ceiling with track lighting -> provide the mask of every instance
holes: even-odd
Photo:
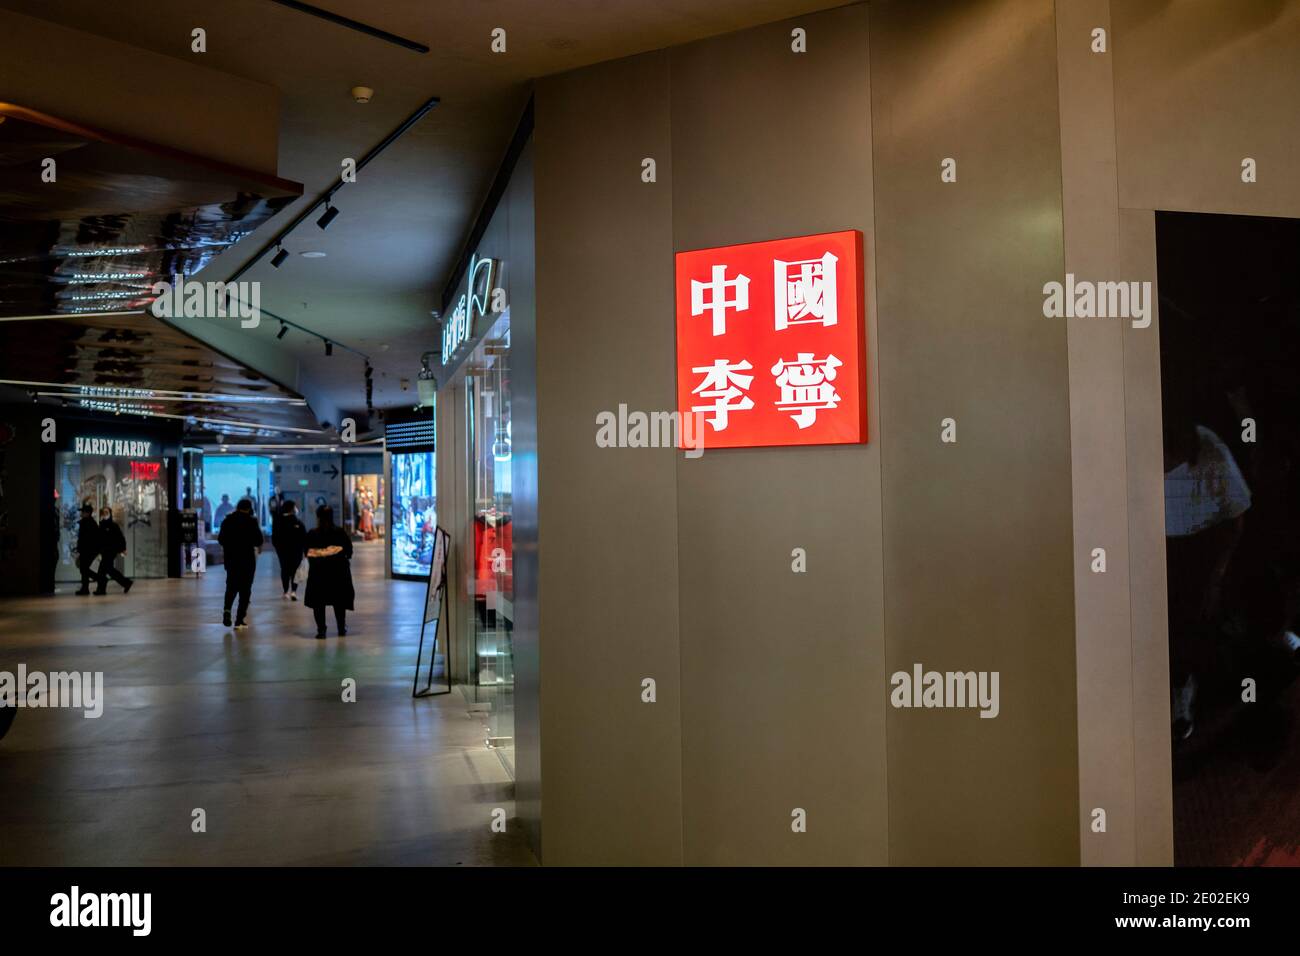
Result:
[[[363,354],[373,362],[374,404],[381,408],[413,404],[420,353],[435,346],[437,326],[432,314],[529,97],[531,78],[839,5],[833,0],[599,0],[462,2],[318,0],[316,6],[428,47],[425,54],[269,0],[136,0],[129,4],[105,4],[98,0],[0,0],[0,7],[183,60],[195,61],[188,42],[192,27],[204,26],[209,38],[203,66],[272,86],[281,93],[278,176],[304,185],[302,198],[291,201],[251,236],[213,261],[202,277],[219,281],[234,273],[269,238],[337,181],[340,157],[359,156],[379,142],[432,95],[442,103],[381,155],[363,175],[336,196],[337,217],[326,232],[309,219],[283,244],[290,256],[275,270],[266,256],[243,277],[262,281],[262,308],[344,346],[326,358],[319,339],[292,328],[279,339],[275,321],[261,323],[259,349],[292,354],[343,409],[364,409]],[[489,34],[498,27],[508,30],[508,55],[492,54]],[[70,83],[97,82],[69,62],[64,70]],[[369,103],[357,103],[351,91],[361,85],[374,90]],[[92,126],[95,117],[71,117]]]

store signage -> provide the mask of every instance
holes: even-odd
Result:
[[[136,480],[144,480],[149,481],[156,480],[160,477],[162,465],[161,462],[153,462],[131,461],[131,477]]]
[[[691,412],[703,414],[707,448],[863,443],[867,441],[862,236],[857,230],[677,253],[676,262],[677,408],[683,420]]]
[[[126,440],[77,436],[74,440],[74,449],[76,454],[101,455],[148,458],[153,443],[149,441]]]
[[[446,366],[454,356],[457,349],[472,338],[476,319],[487,314],[498,269],[497,259],[471,257],[466,290],[460,297],[452,315],[443,321],[441,363]]]

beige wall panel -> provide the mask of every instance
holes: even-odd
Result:
[[[1062,274],[1061,162],[1054,14],[1052,0],[993,0],[989,2],[873,3],[871,45],[883,467],[887,669],[995,670],[1001,673],[1001,715],[981,720],[974,710],[889,710],[890,862],[897,864],[1074,864],[1079,858],[1070,432],[1066,327],[1042,316],[1042,283]],[[958,159],[958,182],[942,184],[939,165],[946,156]],[[958,422],[958,443],[940,443],[940,421],[950,416]]]
[[[694,864],[884,864],[887,846],[879,446],[873,420],[869,446],[719,450],[678,462],[682,663],[683,786],[686,862]],[[722,37],[672,51],[674,243],[678,250],[853,228],[864,230],[867,273],[873,274],[867,8],[855,6]],[[791,29],[807,30],[807,54],[791,52]],[[807,833],[791,832],[792,809],[808,811]],[[807,573],[791,572],[791,550],[806,549]],[[869,365],[868,405],[874,412],[876,371]],[[660,319],[666,341],[672,342],[670,311]]]
[[[1134,772],[1128,541],[1129,537],[1123,342],[1125,319],[1072,318],[1067,320],[1071,403],[1071,447],[1073,478],[1075,618],[1078,695],[1081,861],[1087,865],[1131,865],[1134,861]],[[1087,281],[1129,280],[1120,267],[1111,56],[1092,51],[1092,29],[1109,29],[1109,0],[1056,0],[1056,19],[1060,100],[1065,271]],[[1092,831],[1093,808],[1106,811],[1106,832]],[[1106,572],[1092,571],[1094,548],[1105,549]]]
[[[1164,524],[1164,480],[1159,321],[1158,309],[1148,330],[1125,328],[1125,388],[1126,392],[1132,612],[1132,666],[1134,695],[1135,863],[1144,866],[1173,866],[1172,773],[1169,690],[1168,610]],[[1120,256],[1125,276],[1150,283],[1158,292],[1154,212],[1120,210]]]
[[[672,408],[675,393],[668,55],[655,53],[539,81],[536,94],[537,378],[542,789],[544,863],[674,864],[682,861],[677,587],[676,466],[672,449],[601,449],[595,443],[597,413],[603,410]],[[642,704],[639,687],[646,676],[657,679],[658,703]],[[658,182],[641,182],[641,159],[658,159]]]
[[[1121,207],[1300,217],[1300,176],[1296,176],[1296,158],[1300,153],[1300,112],[1292,108],[1300,97],[1300,4],[1292,0],[1118,0],[1112,4],[1120,194]],[[1241,161],[1248,156],[1258,162],[1258,182],[1248,185],[1241,182]]]

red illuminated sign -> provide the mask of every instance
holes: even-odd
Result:
[[[162,466],[160,462],[151,462],[131,461],[131,475],[134,480],[156,480],[159,478]]]
[[[682,419],[693,412],[703,415],[704,448],[863,443],[867,440],[866,414],[862,236],[857,230],[677,253],[676,262],[677,402]]]

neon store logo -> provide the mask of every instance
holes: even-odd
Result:
[[[443,323],[441,361],[445,366],[460,347],[470,340],[473,334],[475,320],[487,314],[497,272],[497,260],[479,257],[475,254],[472,258],[468,273],[467,290],[461,296],[452,315]]]
[[[857,230],[683,252],[676,255],[677,398],[680,419],[703,414],[710,448],[862,443],[867,440],[866,422],[862,236]]]

